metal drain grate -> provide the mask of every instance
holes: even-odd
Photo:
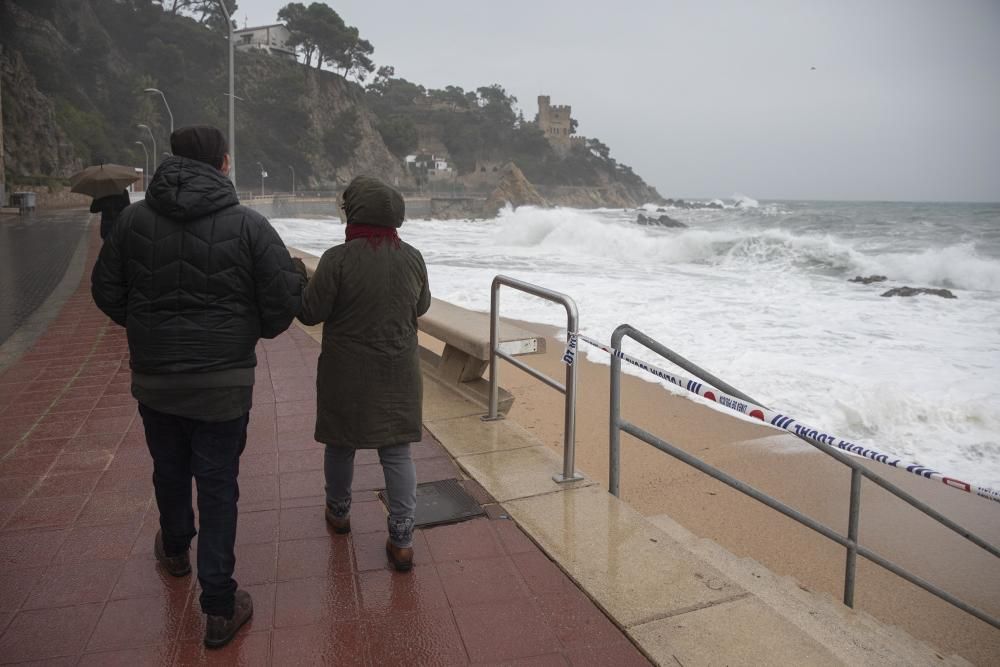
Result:
[[[485,512],[478,502],[464,490],[457,480],[452,479],[417,484],[417,503],[415,515],[415,527],[424,527],[457,522],[485,514]],[[378,495],[383,504],[388,505],[384,490],[379,490]]]

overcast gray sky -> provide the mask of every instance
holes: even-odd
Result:
[[[377,65],[395,65],[397,75],[434,89],[451,84],[470,89],[497,82],[516,96],[526,116],[533,118],[538,94],[550,94],[553,104],[571,104],[582,135],[600,138],[612,148],[612,156],[631,166],[666,197],[728,197],[738,192],[759,199],[823,199],[1000,201],[1000,0],[753,0],[620,0],[613,2],[590,0],[343,0],[327,2],[374,44]],[[285,0],[239,0],[238,22],[271,23]]]

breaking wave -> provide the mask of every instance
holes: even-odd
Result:
[[[638,260],[662,264],[702,264],[774,270],[791,269],[847,278],[860,274],[885,274],[891,282],[971,290],[1000,290],[1000,262],[979,256],[973,243],[964,243],[910,253],[888,253],[868,254],[860,250],[850,241],[826,234],[800,234],[779,228],[765,229],[735,226],[729,229],[663,229],[637,226],[624,219],[616,220],[578,209],[521,207],[501,210],[494,239],[497,244],[536,248],[548,252],[570,252],[629,263]]]

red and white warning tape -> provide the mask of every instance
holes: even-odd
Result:
[[[675,385],[734,411],[744,414],[801,437],[810,438],[842,450],[850,454],[906,471],[924,478],[939,481],[949,486],[1000,503],[1000,490],[960,480],[919,464],[906,461],[851,442],[807,425],[791,417],[729,395],[701,382],[677,375],[631,356],[579,333],[570,332],[563,362],[569,365],[575,363],[579,340],[583,341]]]

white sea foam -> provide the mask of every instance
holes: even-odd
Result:
[[[760,206],[758,201],[748,196],[737,193],[732,196],[735,208],[750,209],[756,209]]]
[[[1000,291],[1000,262],[980,256],[973,243],[962,243],[941,248],[928,249],[915,253],[888,253],[870,257],[859,258],[857,265],[862,272],[886,275],[895,281],[949,288]]]
[[[691,212],[689,230],[636,226],[635,211],[509,208],[492,221],[407,221],[400,234],[425,254],[434,295],[473,309],[488,310],[491,279],[499,272],[570,294],[578,302],[582,332],[604,341],[622,321],[631,324],[773,408],[842,437],[985,484],[1000,485],[1000,343],[1000,262],[973,243],[918,242],[907,236],[909,250],[897,250],[891,239],[839,234],[818,224],[801,229],[787,223],[786,208],[773,224],[759,213],[772,205]],[[315,220],[280,219],[273,222],[287,242],[318,253],[343,240],[343,225]],[[891,284],[934,285],[958,289],[959,299],[881,299],[882,286],[853,285],[846,278],[871,272],[889,275]],[[563,326],[566,316],[560,307],[514,291],[504,292],[503,314]],[[653,363],[666,364],[634,343],[625,350]],[[607,361],[605,353],[585,348],[588,358]]]

